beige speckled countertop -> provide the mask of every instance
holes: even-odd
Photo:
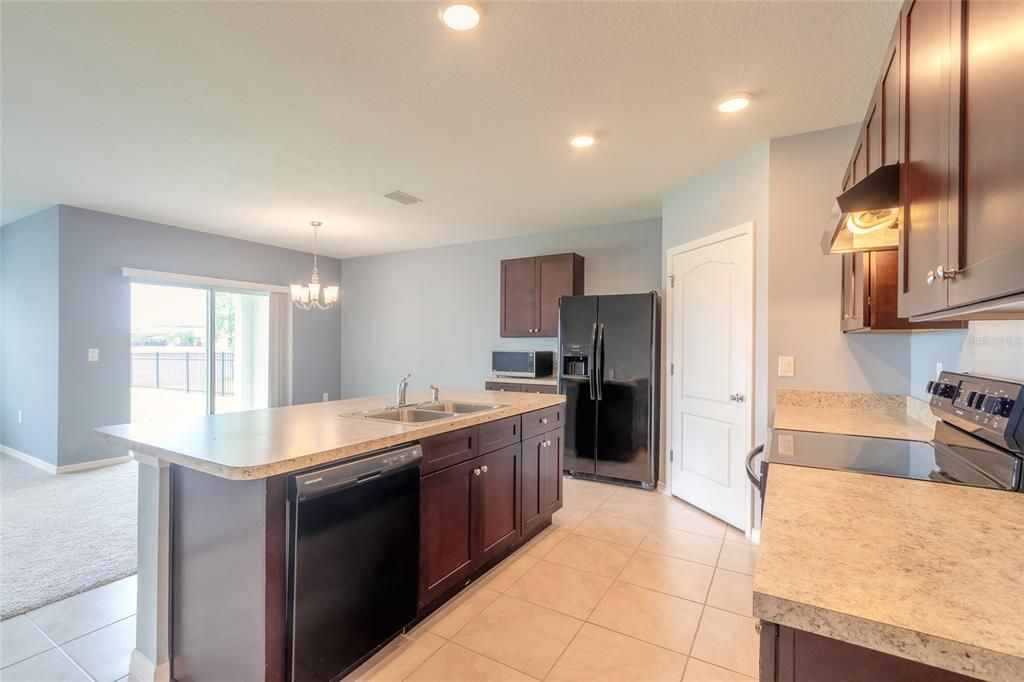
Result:
[[[349,416],[359,411],[379,408],[393,401],[393,396],[379,396],[209,416],[102,427],[95,430],[104,441],[133,451],[227,479],[258,479],[332,462],[453,430],[560,404],[566,399],[562,395],[453,389],[441,389],[440,399],[503,405],[497,409],[451,418],[416,424],[406,424]],[[408,400],[412,403],[430,400],[429,391],[410,391]]]
[[[504,383],[521,384],[544,385],[557,385],[558,381],[557,377],[553,375],[546,377],[538,377],[534,378],[526,377],[510,377],[506,376],[492,375],[485,378],[487,382]]]
[[[1024,498],[1022,494],[855,473],[779,465],[770,470],[754,586],[754,617],[820,634],[986,680],[1024,680],[1024,541]]]
[[[754,584],[754,613],[756,617],[987,680],[1024,680],[1024,541],[1024,495],[914,480],[777,464],[770,468]],[[934,422],[925,403],[899,396],[793,391],[778,394],[774,424],[776,428],[927,441],[932,439]]]

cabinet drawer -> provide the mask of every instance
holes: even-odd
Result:
[[[486,391],[487,390],[513,392],[521,392],[521,385],[519,384],[501,382],[488,381],[484,383]]]
[[[539,384],[520,384],[522,392],[530,393],[551,394],[556,394],[558,393],[556,385]]]
[[[425,475],[455,465],[478,456],[478,427],[471,427],[426,438],[421,441],[421,445],[423,453],[421,463],[421,473]]]
[[[478,452],[482,455],[520,442],[522,433],[521,415],[515,416],[480,425],[479,430]]]
[[[561,428],[564,424],[564,405],[560,405],[535,411],[523,415],[523,438],[529,438],[541,434],[554,429]]]

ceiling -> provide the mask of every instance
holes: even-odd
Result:
[[[276,2],[3,2],[3,223],[57,202],[308,251],[311,219],[323,220],[322,251],[346,257],[659,216],[664,192],[763,139],[858,122],[863,117],[900,2],[759,2],[593,3],[487,2],[478,28],[466,34],[448,30],[438,21],[434,2],[318,3]],[[733,91],[751,92],[754,104],[741,114],[725,115],[715,109],[716,100]],[[597,145],[575,150],[566,141],[575,131],[597,131]],[[408,207],[382,197],[397,188],[424,200]]]

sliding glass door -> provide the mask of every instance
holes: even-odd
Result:
[[[131,421],[135,423],[157,419],[202,415],[268,407],[270,343],[269,295],[262,292],[244,292],[214,288],[131,282]]]

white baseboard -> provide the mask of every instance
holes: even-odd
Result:
[[[663,494],[668,495],[669,493],[663,481],[659,481],[656,486],[657,491]]]
[[[0,444],[0,453],[6,454],[12,457],[28,464],[36,468],[51,474],[58,474],[58,467],[51,463],[29,454],[20,451],[5,445]]]
[[[129,670],[129,679],[133,682],[170,682],[170,671],[169,660],[157,665],[138,649],[134,649],[131,654]]]
[[[5,445],[0,444],[0,453],[6,454],[50,474],[70,473],[104,467],[127,462],[132,460],[132,455],[126,455],[67,465],[56,465],[29,454],[20,451]]]
[[[756,544],[760,543],[761,532],[761,528],[754,528],[750,530],[749,538],[752,543]]]

